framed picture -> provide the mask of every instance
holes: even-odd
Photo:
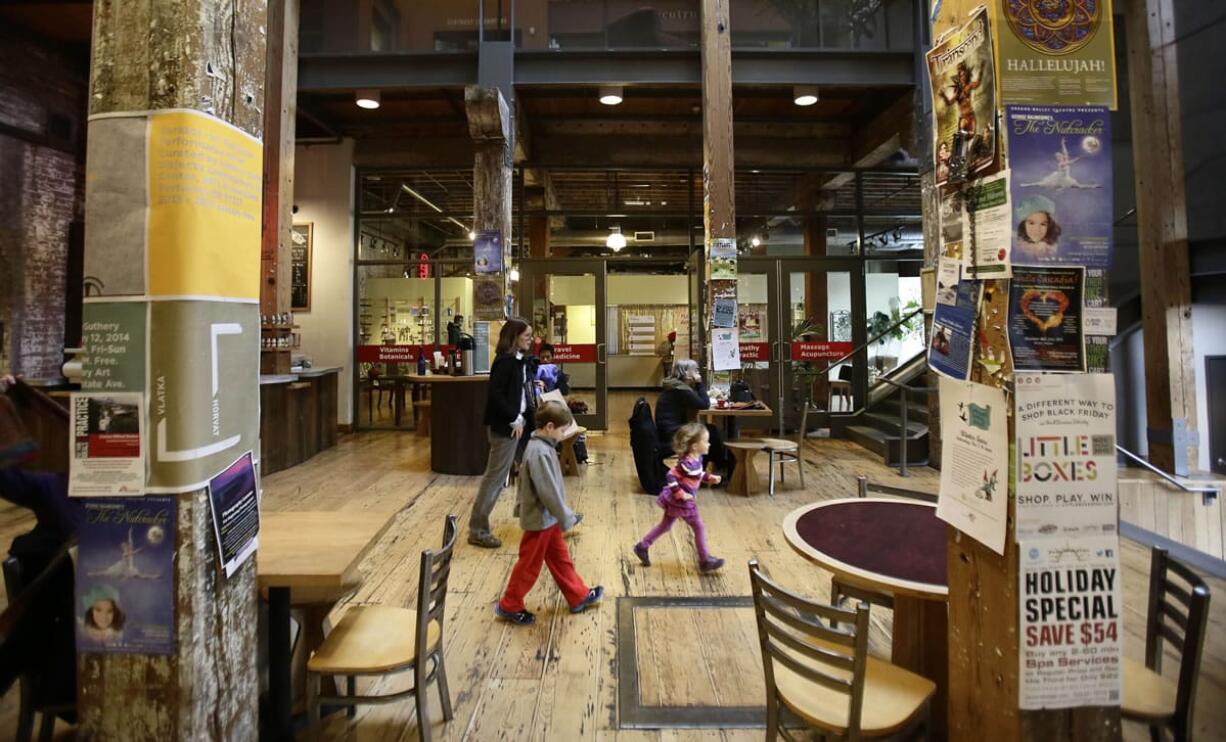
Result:
[[[291,234],[291,310],[296,311],[309,311],[311,306],[312,251],[313,247],[313,223],[293,224]]]

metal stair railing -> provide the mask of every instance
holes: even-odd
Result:
[[[1180,481],[1170,474],[1160,468],[1153,465],[1138,455],[1116,444],[1116,451],[1139,465],[1143,468],[1157,475],[1171,485],[1185,492],[1200,494],[1204,505],[1209,505],[1220,495],[1221,487],[1211,486],[1206,487],[1189,485]]]
[[[900,389],[901,394],[900,415],[900,452],[899,475],[903,477],[908,477],[908,441],[909,435],[908,424],[909,392],[928,393],[936,391],[936,387],[913,387],[884,377],[878,380]],[[888,457],[889,449],[888,441],[885,450],[886,465],[888,466]]]

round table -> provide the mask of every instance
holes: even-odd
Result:
[[[438,473],[458,475],[477,475],[485,472],[489,451],[489,443],[484,422],[484,413],[489,375],[454,376],[443,374],[410,374],[405,378],[414,384],[431,384],[431,415],[430,426],[431,448],[431,470]]]
[[[948,648],[946,548],[947,525],[936,517],[935,504],[887,498],[850,498],[824,501],[800,508],[786,515],[783,526],[786,539],[796,551],[847,582],[894,596],[894,614],[891,662],[933,680],[938,685],[931,713],[934,730],[943,736],[948,686]]]

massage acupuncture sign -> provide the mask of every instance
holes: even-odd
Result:
[[[943,437],[940,491],[937,510],[938,517],[1000,554],[1004,553],[1008,504],[1008,446],[1007,405],[1004,391],[998,388],[941,377],[939,391],[941,428]]]

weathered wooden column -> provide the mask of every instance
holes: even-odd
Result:
[[[704,274],[707,296],[701,307],[706,314],[701,321],[708,329],[709,342],[714,293],[710,252],[713,242],[718,239],[736,239],[737,233],[735,211],[734,162],[730,23],[729,0],[701,0],[701,45],[703,140],[703,164]],[[703,349],[710,367],[710,349]]]
[[[265,63],[265,3],[214,0],[112,1],[95,5],[87,168],[85,271],[103,288],[85,304],[85,350],[85,389],[143,393],[145,403],[140,440],[146,461],[146,492],[173,496],[177,516],[165,532],[174,537],[172,655],[78,654],[80,738],[92,740],[253,740],[257,735],[256,561],[250,559],[228,580],[220,570],[205,482],[249,449],[258,453],[258,398],[261,133]],[[92,526],[82,525],[83,545]]]
[[[1148,452],[1150,462],[1164,470],[1184,475],[1198,464],[1196,385],[1192,343],[1191,289],[1174,4],[1171,0],[1125,0],[1128,73],[1133,141],[1144,144],[1133,148],[1138,227]]]
[[[470,135],[475,145],[473,173],[474,177],[474,229],[478,235],[484,232],[496,232],[501,236],[503,270],[498,273],[485,274],[474,279],[474,320],[498,320],[504,317],[504,300],[507,294],[507,271],[509,267],[512,218],[513,145],[511,112],[507,102],[500,91],[493,87],[468,86],[465,91],[465,102]]]
[[[273,0],[268,6],[264,130],[264,156],[260,306],[261,314],[281,314],[291,311],[291,271],[295,146],[295,123],[297,107],[297,85],[299,0]],[[270,373],[289,373],[291,354],[282,352],[268,355],[276,361],[265,367]]]

